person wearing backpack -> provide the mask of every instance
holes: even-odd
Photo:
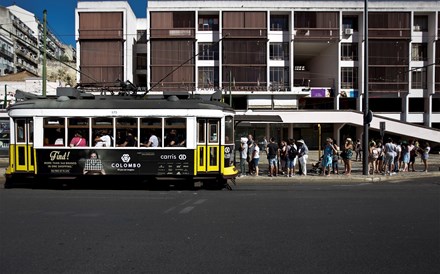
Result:
[[[297,162],[297,158],[298,152],[296,144],[295,139],[290,138],[288,141],[287,152],[287,177],[293,177],[295,173],[295,167]]]

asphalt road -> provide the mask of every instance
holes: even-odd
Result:
[[[209,191],[205,190],[185,191],[154,191],[98,189],[75,189],[65,190],[18,188],[0,190],[0,273],[248,273],[438,273],[440,266],[440,186],[438,180],[429,177],[410,181],[397,181],[377,183],[350,183],[314,182],[291,184],[239,184],[231,191]]]

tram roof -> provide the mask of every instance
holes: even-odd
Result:
[[[223,102],[210,100],[206,100],[199,98],[180,99],[176,96],[171,96],[167,98],[157,99],[144,99],[139,97],[129,96],[103,95],[105,96],[86,96],[78,98],[72,98],[68,96],[30,96],[30,99],[23,96],[15,103],[9,106],[7,110],[24,109],[171,109],[208,109],[234,112],[233,108]]]

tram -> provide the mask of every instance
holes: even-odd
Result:
[[[183,99],[176,96],[170,96],[157,99],[146,99],[135,96],[96,95],[69,88],[59,88],[56,96],[31,96],[23,92],[16,95],[16,103],[9,106],[10,128],[9,163],[5,173],[6,180],[5,187],[9,188],[18,182],[28,179],[38,182],[57,181],[51,179],[68,178],[78,181],[92,180],[97,181],[111,177],[121,184],[137,181],[156,184],[175,184],[181,182],[188,185],[200,182],[205,186],[218,188],[229,187],[228,180],[234,182],[238,172],[233,163],[234,139],[234,110],[228,105],[216,100],[204,100],[190,96]]]

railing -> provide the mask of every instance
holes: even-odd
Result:
[[[150,29],[150,36],[152,39],[157,38],[194,38],[195,36],[195,29],[193,28],[174,28],[172,29]]]
[[[227,28],[222,30],[223,35],[227,35],[227,38],[267,38],[267,29],[259,28],[253,28],[255,29],[247,28],[241,28],[237,29],[233,28]]]
[[[411,29],[409,28],[396,28],[390,29],[392,28],[372,29],[370,28],[368,32],[369,38],[374,39],[394,39],[398,38],[403,39],[410,39],[411,35]]]
[[[339,39],[340,34],[339,32],[339,28],[296,28],[294,31],[295,38],[293,39],[298,40],[304,40],[323,39]]]

